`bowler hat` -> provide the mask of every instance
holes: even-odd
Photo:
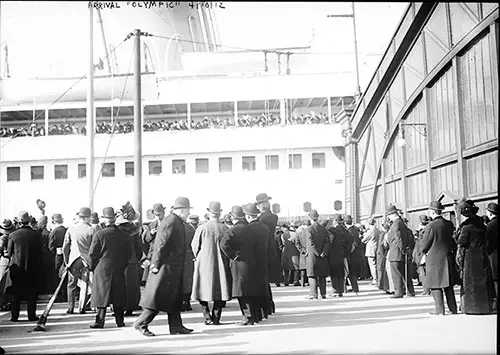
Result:
[[[97,224],[99,223],[99,219],[98,214],[97,212],[93,212],[92,214],[91,212],[90,219],[90,223],[93,224]]]
[[[175,201],[173,206],[171,206],[171,209],[182,209],[186,208],[189,209],[191,208],[189,199],[185,197],[177,197]]]
[[[444,210],[444,207],[440,201],[431,201],[430,205],[429,206],[430,209],[441,211]]]
[[[486,209],[492,213],[496,215],[498,215],[498,204],[493,202],[488,204]]]
[[[398,213],[398,209],[394,205],[390,204],[387,209],[386,212],[386,214],[394,214]]]
[[[260,212],[257,208],[255,203],[248,203],[243,206],[243,211],[246,215],[255,216],[259,215],[260,213]]]
[[[87,207],[81,207],[78,214],[81,218],[82,217],[86,218],[91,216],[91,209]]]
[[[165,212],[165,209],[161,203],[155,203],[153,207],[153,213],[156,215],[158,215]]]
[[[333,221],[341,223],[339,222],[343,222],[343,219],[341,214],[334,214],[332,217]]]
[[[104,218],[115,219],[115,212],[113,208],[114,207],[106,207],[103,209],[103,213],[101,217]]]
[[[430,222],[430,218],[427,215],[423,214],[419,216],[419,218],[420,222],[424,225],[428,224]]]
[[[208,211],[213,214],[220,214],[221,212],[222,211],[220,202],[216,201],[213,201],[209,203],[209,207],[207,208],[207,212]]]
[[[0,229],[2,229],[7,231],[13,229],[15,227],[11,220],[9,219],[4,219],[4,220],[0,225]]]
[[[474,203],[472,200],[468,200],[462,199],[458,204],[458,208],[461,214],[465,217],[470,217],[476,215],[476,214],[479,209]]]
[[[62,215],[58,213],[52,215],[52,221],[58,223],[62,223],[63,221]]]
[[[245,217],[245,215],[241,206],[233,206],[230,212],[230,215],[235,218],[240,219]]]
[[[257,204],[262,202],[266,202],[272,199],[273,198],[269,196],[265,193],[259,193],[256,198],[256,202]]]
[[[315,220],[319,218],[319,214],[318,214],[317,210],[311,210],[308,215],[310,215],[308,216]]]

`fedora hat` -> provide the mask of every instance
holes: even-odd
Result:
[[[233,206],[230,212],[230,215],[235,218],[240,219],[245,217],[245,215],[241,206]]]
[[[243,206],[243,211],[246,215],[255,216],[259,215],[260,213],[260,212],[257,208],[255,203],[248,203]]]
[[[273,198],[269,196],[265,193],[261,193],[256,196],[256,201],[257,205],[259,203],[266,202],[272,199]]]
[[[184,208],[191,209],[190,202],[188,198],[184,197],[177,197],[175,201],[173,206],[171,206],[171,209],[182,209]]]
[[[444,207],[440,201],[431,201],[429,207],[431,209],[435,210],[440,211],[444,210]]]
[[[398,213],[398,209],[394,205],[390,204],[387,209],[386,212],[386,214],[390,215],[391,214],[396,214]]]
[[[420,215],[419,218],[420,222],[424,225],[428,224],[430,222],[430,218],[427,215],[423,214],[424,215]]]
[[[496,215],[498,215],[498,204],[493,202],[488,204],[486,209],[490,212]]]
[[[472,200],[468,200],[462,199],[458,204],[458,208],[461,214],[465,217],[470,217],[476,215],[479,209],[474,203]]]
[[[57,213],[56,213],[52,215],[52,222],[61,223],[63,223],[63,219],[61,214]]]
[[[17,219],[19,223],[28,223],[30,221],[30,217],[27,211],[20,211],[18,215]]]
[[[114,219],[116,218],[114,209],[112,208],[114,207],[105,207],[103,210],[102,216],[100,217],[105,218]]]
[[[315,220],[319,218],[319,214],[318,214],[317,210],[311,210],[308,215],[309,215],[309,217]]]
[[[93,224],[97,224],[99,223],[99,219],[98,214],[97,212],[93,212],[92,214],[91,212],[90,219],[90,223]]]
[[[158,215],[165,212],[165,207],[160,203],[155,203],[153,207],[153,213],[156,215]]]
[[[221,212],[222,211],[220,202],[216,201],[213,201],[209,203],[209,207],[207,208],[207,212],[208,211],[213,214],[220,214]]]
[[[87,207],[81,207],[78,214],[81,218],[82,217],[86,218],[91,216],[91,209]]]
[[[0,225],[0,229],[7,231],[14,229],[15,227],[11,220],[9,219],[4,219],[4,220]]]
[[[41,210],[42,210],[46,207],[46,203],[42,200],[41,199],[37,199],[36,203],[38,208]]]

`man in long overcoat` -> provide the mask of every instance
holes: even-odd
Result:
[[[165,216],[165,209],[161,203],[156,203],[153,207],[153,213],[155,217],[154,221],[149,224],[146,230],[142,233],[143,252],[146,256],[147,261],[145,265],[141,282],[143,284],[147,281],[149,274],[151,257],[153,248],[154,242],[159,225]]]
[[[206,325],[219,325],[222,311],[227,301],[231,300],[231,271],[229,265],[229,258],[221,251],[220,244],[222,239],[229,229],[225,224],[218,220],[222,211],[220,203],[216,201],[211,201],[207,209],[210,216],[209,221],[198,227],[195,232],[191,245],[195,259],[192,291],[191,298],[198,301],[202,307],[202,311]],[[211,314],[208,302],[213,302],[213,308]]]
[[[178,197],[171,209],[170,214],[163,219],[158,228],[152,251],[150,271],[143,295],[140,304],[143,309],[142,313],[134,323],[134,328],[138,330],[145,336],[154,336],[155,334],[148,330],[148,326],[160,311],[167,312],[170,331],[170,334],[187,334],[194,331],[183,326],[181,316],[181,310],[183,294],[182,276],[186,252],[185,237],[185,222],[189,214],[191,206],[188,197]]]
[[[37,297],[43,289],[44,279],[44,268],[42,256],[41,239],[41,234],[29,227],[30,217],[26,211],[21,211],[18,216],[19,228],[10,234],[7,249],[7,254],[10,258],[8,276],[11,279],[6,282],[11,286],[7,286],[6,293],[11,295],[11,321],[18,321],[20,310],[20,300],[27,300],[27,306],[28,320],[33,321],[39,320],[36,314]]]
[[[374,218],[370,218],[368,222],[368,227],[363,237],[362,242],[366,245],[365,252],[365,256],[367,260],[369,268],[372,278],[372,285],[378,285],[377,277],[376,258],[376,254],[379,240],[380,236],[380,230],[376,227]]]
[[[89,326],[92,328],[104,328],[106,309],[109,305],[113,305],[115,320],[118,327],[124,327],[124,313],[126,305],[126,291],[125,270],[131,256],[131,252],[128,234],[118,228],[115,224],[115,213],[113,207],[105,207],[103,211],[102,219],[105,226],[102,230],[98,231],[93,235],[91,245],[89,250],[90,264],[90,269],[93,273],[91,300],[93,306],[97,308],[97,313],[95,322]]]
[[[57,276],[57,284],[59,283],[62,272],[62,268],[64,268],[64,259],[62,249],[67,228],[63,224],[64,221],[62,215],[58,213],[52,215],[52,223],[54,227],[49,235],[49,242],[48,246],[49,250],[53,253],[54,257],[54,262],[55,272]],[[63,286],[60,293],[56,299],[56,301],[66,301],[67,297],[67,280],[63,282]]]
[[[424,234],[425,228],[429,223],[430,221],[429,217],[424,214],[419,216],[420,223],[416,230],[415,235],[415,247],[412,254],[413,259],[417,268],[418,275],[419,281],[423,286],[423,291],[422,295],[430,295],[430,291],[425,285],[426,267],[425,265],[426,261],[426,257],[422,250],[422,242]]]
[[[127,234],[129,246],[131,253],[125,272],[126,296],[125,316],[129,316],[133,315],[133,311],[139,309],[140,295],[140,280],[139,261],[141,260],[143,251],[142,249],[141,232],[141,228],[134,222],[138,220],[139,215],[127,201],[120,211],[115,223],[118,227],[121,230]]]
[[[490,262],[495,291],[495,299],[493,305],[493,310],[497,310],[498,288],[498,203],[489,203],[487,207],[487,215],[491,221],[487,225],[488,236],[487,249],[488,257]]]
[[[300,286],[299,278],[300,278],[299,264],[300,260],[300,253],[297,248],[296,245],[298,239],[298,235],[295,230],[295,226],[293,224],[289,226],[285,225],[281,227],[283,230],[281,237],[283,247],[282,254],[281,258],[282,262],[281,266],[283,270],[284,284],[287,287],[291,282],[295,286]]]
[[[389,298],[402,298],[405,292],[405,282],[406,280],[407,296],[410,297],[415,296],[412,280],[409,280],[406,270],[406,266],[407,254],[410,250],[408,241],[413,237],[410,234],[411,232],[399,214],[396,206],[390,205],[387,210],[387,216],[392,222],[387,238],[389,246],[388,257],[387,259],[390,263],[395,292],[396,293]]]
[[[302,225],[297,229],[298,237],[295,241],[296,247],[300,254],[299,261],[299,269],[301,286],[304,287],[309,286],[306,268],[307,242],[307,235],[306,228],[310,225],[310,221],[308,221]]]
[[[435,311],[430,314],[439,315],[445,315],[445,310],[443,296],[443,290],[446,297],[446,302],[451,313],[457,314],[457,307],[453,287],[457,282],[455,266],[455,258],[456,244],[453,238],[454,231],[454,227],[452,223],[442,217],[443,205],[438,201],[431,201],[429,211],[432,221],[425,227],[423,239],[420,241],[420,245],[422,253],[426,254],[426,275],[423,282],[425,288],[430,289],[435,303]]]
[[[329,269],[327,256],[330,243],[328,233],[325,227],[318,223],[319,213],[315,210],[311,210],[309,214],[311,225],[307,230],[308,239],[307,240],[307,274],[309,279],[310,289],[310,294],[309,299],[318,299],[318,287],[319,287],[321,298],[326,298],[326,278],[329,273]]]
[[[188,220],[185,224],[185,236],[186,252],[183,271],[182,275],[183,279],[183,301],[181,311],[191,311],[192,309],[190,301],[191,297],[193,280],[194,268],[194,262],[195,256],[194,256],[192,248],[190,247],[196,230],[198,226],[198,221],[199,217],[194,215],[190,215]]]
[[[268,265],[267,280],[268,284],[271,282],[278,282],[277,276],[279,267],[278,265],[282,261],[277,259],[274,237],[275,232],[278,221],[278,216],[271,212],[271,207],[269,202],[272,198],[265,193],[261,193],[256,196],[256,206],[261,212],[259,220],[269,228],[268,255],[267,261]],[[266,311],[270,314],[275,313],[275,306],[270,285],[268,287],[268,298],[266,304],[263,306],[267,308]]]
[[[267,228],[257,221],[251,227],[247,227],[248,225],[243,208],[239,206],[234,206],[231,210],[230,214],[232,218],[233,226],[223,238],[221,242],[221,250],[231,259],[230,264],[232,279],[232,296],[237,298],[243,318],[240,325],[253,325],[256,320],[250,310],[255,309],[258,298],[267,292],[264,276],[267,268]]]
[[[343,224],[343,217],[339,214],[335,214],[332,219],[332,225],[328,230],[330,233],[330,239],[328,255],[329,269],[330,273],[333,296],[342,297],[345,289],[345,276],[344,260],[350,251],[351,245],[351,239],[349,233],[345,228]]]
[[[364,254],[360,237],[359,231],[357,227],[353,225],[353,221],[351,215],[346,215],[344,220],[346,228],[350,236],[351,240],[351,248],[347,256],[348,269],[348,273],[347,277],[352,288],[355,293],[359,292],[359,288],[357,280],[361,275],[362,265],[364,261]]]

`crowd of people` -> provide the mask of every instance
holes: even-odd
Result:
[[[354,224],[351,216],[336,214],[322,221],[317,210],[310,210],[307,222],[278,224],[278,216],[271,212],[270,196],[261,192],[252,203],[232,207],[228,214],[222,215],[222,205],[216,201],[210,202],[202,222],[199,216],[190,215],[191,206],[188,197],[178,197],[169,209],[157,202],[150,211],[155,219],[139,225],[139,215],[128,202],[117,211],[112,207],[105,207],[100,216],[86,207],[81,208],[66,228],[62,214],[53,214],[50,225],[44,213],[45,202],[36,201],[43,215],[37,220],[24,210],[13,220],[5,219],[0,226],[2,234],[0,241],[0,302],[4,310],[10,309],[12,322],[18,321],[21,301],[27,301],[27,314],[30,321],[38,320],[36,313],[37,297],[42,294],[53,294],[58,284],[65,284],[55,301],[68,303],[67,314],[95,312],[97,317],[90,327],[96,329],[104,327],[107,308],[112,307],[117,327],[124,327],[124,318],[142,310],[133,326],[144,336],[155,336],[147,327],[160,312],[167,312],[170,334],[188,334],[194,331],[183,326],[181,312],[192,310],[191,301],[200,303],[204,325],[220,325],[223,310],[229,300],[237,299],[241,310],[241,326],[258,324],[276,311],[270,284],[309,287],[309,300],[327,298],[327,276],[331,280],[332,297],[342,297],[345,292],[359,293],[358,279],[371,277],[373,286],[389,294],[389,298],[415,297],[413,280],[417,279],[424,287],[424,293],[434,297],[436,315],[445,315],[443,293],[451,313],[486,314],[496,310],[497,280],[497,226],[498,204],[489,203],[487,224],[477,215],[478,209],[471,200],[462,200],[457,207],[465,219],[456,230],[452,223],[442,217],[443,205],[436,200],[429,204],[429,215],[420,215],[420,226],[413,233],[398,207],[390,204],[386,211],[387,220],[378,228],[374,219],[367,220],[367,225]],[[460,285],[460,306],[455,302],[454,285]]]
[[[263,114],[256,116],[251,116],[247,114],[238,118],[237,124],[233,118],[206,117],[202,119],[193,119],[190,127],[187,119],[173,120],[147,120],[143,126],[143,131],[170,131],[210,129],[225,129],[229,127],[264,127],[283,124],[281,118],[272,114]],[[0,127],[0,137],[16,137],[29,136],[36,137],[45,135],[45,127],[44,123],[32,123],[31,125],[22,127]],[[118,120],[113,125],[111,121],[101,121],[96,126],[96,134],[129,133],[134,131],[134,126],[131,120],[123,121]],[[53,124],[48,131],[48,135],[86,135],[86,128],[84,122],[72,122],[68,123]],[[292,125],[301,124],[325,124],[329,123],[328,116],[324,113],[317,114],[312,112],[308,114],[293,115],[286,119],[286,124]]]

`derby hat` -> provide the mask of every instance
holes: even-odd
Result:
[[[248,203],[243,206],[243,211],[246,215],[255,216],[259,215],[260,213],[260,212],[257,208],[255,203]]]
[[[155,203],[153,207],[153,213],[156,215],[158,215],[165,212],[165,207],[160,203]]]
[[[2,229],[7,231],[16,228],[10,219],[4,219],[4,220],[0,225],[0,229]]]
[[[87,207],[84,207],[80,208],[78,215],[81,217],[87,218],[91,216],[91,209]]]
[[[258,204],[264,202],[266,202],[272,199],[273,198],[269,196],[265,193],[261,193],[257,195],[256,199],[256,203]]]
[[[472,200],[468,200],[462,199],[458,204],[458,208],[461,214],[465,217],[470,217],[476,215],[479,209],[474,203]]]
[[[209,207],[207,208],[207,212],[208,211],[213,214],[220,214],[221,212],[222,211],[220,202],[216,201],[213,201],[209,203]]]
[[[311,210],[308,215],[309,215],[309,217],[315,220],[319,218],[319,214],[318,214],[317,210]]]
[[[492,213],[496,215],[498,215],[498,204],[493,202],[488,204],[486,209]]]
[[[52,215],[52,222],[61,223],[63,223],[63,219],[61,214],[57,213],[56,213]]]
[[[102,218],[115,219],[115,212],[113,208],[114,207],[105,207],[103,210],[102,216],[101,216]]]
[[[184,197],[177,197],[175,201],[173,206],[171,206],[171,209],[185,209],[183,208],[191,209],[190,202],[188,198]]]
[[[29,216],[28,212],[24,211],[20,211],[17,218],[19,223],[26,223],[30,222],[31,217]]]
[[[99,219],[98,214],[97,212],[93,212],[92,214],[91,212],[90,219],[90,223],[93,224],[97,224],[99,223]]]
[[[430,222],[430,218],[427,215],[423,214],[419,216],[419,218],[420,222],[424,225],[428,224]]]
[[[431,201],[429,207],[431,209],[435,210],[440,211],[444,210],[444,207],[440,201]]]
[[[394,205],[390,204],[387,209],[386,212],[386,214],[396,214],[398,213],[398,209]]]
[[[243,208],[240,206],[233,206],[230,212],[230,215],[235,218],[238,219],[244,218],[245,216],[244,211],[243,213]]]

